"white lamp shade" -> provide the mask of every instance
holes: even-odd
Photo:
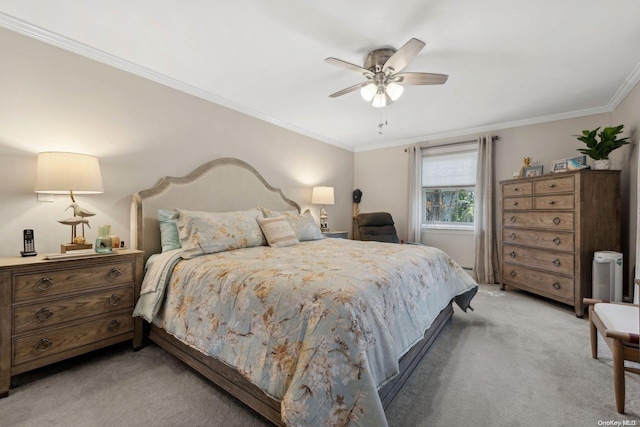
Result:
[[[379,91],[373,98],[372,102],[372,106],[376,108],[383,108],[387,106],[387,96],[385,92],[383,91]]]
[[[71,192],[78,194],[95,194],[104,192],[99,163],[97,158],[93,156],[83,154],[62,152],[44,152],[38,154],[35,190],[36,193],[63,194],[67,194]]]
[[[371,102],[373,99],[377,91],[377,87],[374,83],[370,83],[360,89],[361,97],[367,102]]]
[[[334,203],[334,187],[313,187],[311,204],[331,205],[335,204]]]
[[[404,87],[396,83],[392,82],[386,86],[386,91],[387,95],[391,98],[392,101],[395,101],[400,98],[404,90]]]

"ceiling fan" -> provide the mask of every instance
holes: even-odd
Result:
[[[366,81],[349,87],[330,95],[332,99],[359,89],[362,97],[365,101],[371,102],[373,107],[382,108],[397,100],[402,94],[406,85],[432,85],[443,84],[448,80],[448,75],[440,74],[412,72],[400,72],[416,57],[426,44],[414,37],[398,50],[391,48],[376,49],[369,53],[363,67],[332,57],[324,59],[327,63],[361,73],[365,77]]]

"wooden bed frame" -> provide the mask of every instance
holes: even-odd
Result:
[[[281,190],[270,186],[253,167],[238,159],[224,158],[208,162],[185,177],[165,177],[152,188],[134,194],[132,204],[131,240],[136,249],[145,250],[145,261],[152,254],[161,252],[160,236],[156,210],[178,208],[207,211],[236,211],[262,206],[275,210],[300,210],[299,204],[285,197]],[[281,419],[280,402],[270,397],[231,367],[186,345],[163,330],[151,324],[148,328],[148,338],[181,360],[276,425],[284,425]],[[379,389],[379,395],[385,410],[396,395],[453,314],[451,301],[441,312],[420,341],[400,359],[400,374]],[[134,347],[138,348],[142,346],[143,335],[142,328],[136,328]]]

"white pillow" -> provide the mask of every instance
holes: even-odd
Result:
[[[268,218],[280,216],[284,216],[289,222],[297,238],[300,242],[305,241],[318,240],[323,238],[322,232],[308,209],[304,211],[301,215],[294,211],[284,211],[280,212],[271,210],[267,208],[261,208],[264,216]]]
[[[265,218],[257,218],[257,221],[261,229],[265,236],[270,247],[284,247],[298,244],[299,242],[288,220],[283,216],[277,216],[279,217]]]

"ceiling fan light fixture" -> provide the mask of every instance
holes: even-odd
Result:
[[[386,85],[386,92],[392,101],[395,101],[400,98],[400,97],[403,93],[404,89],[404,87],[394,82],[392,82]]]
[[[373,107],[378,108],[383,108],[387,106],[387,95],[384,90],[384,86],[381,86],[373,98],[371,102]]]
[[[326,58],[324,62],[357,72],[367,79],[363,82],[350,86],[328,96],[334,98],[359,90],[362,98],[376,108],[383,108],[399,99],[404,91],[404,86],[425,85],[441,85],[447,81],[449,75],[418,72],[403,72],[404,68],[415,58],[425,45],[422,41],[412,38],[399,49],[389,48],[381,48],[370,51],[363,66],[356,65],[333,57]]]
[[[376,94],[377,90],[377,86],[373,83],[370,83],[365,86],[361,88],[360,93],[362,98],[367,102],[372,102],[373,99]]]

